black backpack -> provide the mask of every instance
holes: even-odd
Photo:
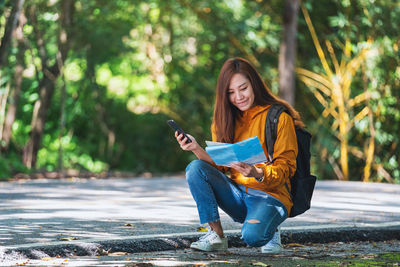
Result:
[[[291,179],[291,190],[290,192],[288,186],[285,182],[285,185],[290,194],[293,204],[289,217],[294,217],[303,213],[310,208],[311,200],[316,180],[316,177],[310,174],[310,146],[311,134],[304,129],[296,127],[295,130],[298,144],[297,167],[295,174]],[[283,112],[289,113],[285,107],[281,105],[272,105],[268,112],[265,124],[265,136],[269,159],[272,164],[273,160],[274,144],[277,137],[277,127],[280,114]]]

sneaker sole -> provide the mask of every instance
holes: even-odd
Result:
[[[219,247],[213,247],[209,249],[199,248],[201,247],[193,246],[191,244],[190,248],[196,250],[209,252],[216,251],[225,251],[229,248]]]
[[[268,254],[277,254],[281,253],[282,249],[278,249],[280,250],[261,250],[261,253]]]

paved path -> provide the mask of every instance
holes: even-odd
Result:
[[[152,238],[196,234],[196,230],[199,225],[196,207],[184,179],[180,177],[166,178],[83,179],[40,180],[5,182],[0,182],[0,250],[13,249],[43,245],[55,245],[75,239],[81,242],[87,242],[128,239],[133,238]],[[372,227],[383,228],[392,226],[400,227],[400,185],[351,182],[325,181],[318,181],[314,193],[311,210],[298,217],[286,220],[282,226],[283,231],[323,229],[346,227]],[[241,226],[233,221],[225,214],[221,212],[223,224],[228,233],[238,234]]]

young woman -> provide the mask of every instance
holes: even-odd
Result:
[[[234,143],[257,135],[267,156],[268,155],[264,133],[265,120],[270,106],[274,104],[284,105],[289,111],[290,115],[284,112],[280,115],[277,130],[277,136],[274,148],[273,163],[262,163],[254,166],[239,162],[232,164],[229,168],[215,165],[208,153],[198,144],[193,136],[187,135],[192,139],[192,143],[186,143],[186,138],[181,134],[175,133],[176,138],[183,150],[192,151],[199,159],[190,163],[186,169],[186,176],[189,187],[197,206],[201,224],[209,223],[210,231],[197,241],[191,244],[191,248],[205,251],[226,250],[228,246],[227,239],[224,235],[218,211],[218,207],[225,211],[234,221],[242,223],[242,238],[249,246],[262,247],[262,252],[269,253],[278,253],[281,249],[278,227],[287,217],[292,206],[292,202],[285,183],[290,186],[290,178],[294,175],[296,168],[297,143],[294,125],[303,126],[299,114],[287,103],[273,95],[255,69],[247,60],[240,58],[234,58],[226,61],[221,70],[218,78],[213,123],[211,128],[213,141],[228,143]]]

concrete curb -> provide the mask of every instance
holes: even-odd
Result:
[[[180,249],[188,248],[191,242],[197,240],[199,235],[204,233],[176,233],[178,234],[161,235],[151,237],[112,239],[114,240],[89,240],[62,242],[56,242],[48,244],[40,244],[24,245],[6,248],[3,252],[5,256],[13,254],[18,254],[31,259],[40,259],[46,257],[54,257],[58,256],[63,257],[74,256],[86,256],[107,255],[107,253],[118,252],[136,253]],[[394,226],[390,227],[363,227],[327,228],[300,230],[282,230],[282,244],[295,243],[317,243],[340,242],[363,241],[375,241],[400,240],[400,226]],[[236,230],[226,231],[229,241],[229,247],[243,247],[247,245],[240,239],[240,231]]]

